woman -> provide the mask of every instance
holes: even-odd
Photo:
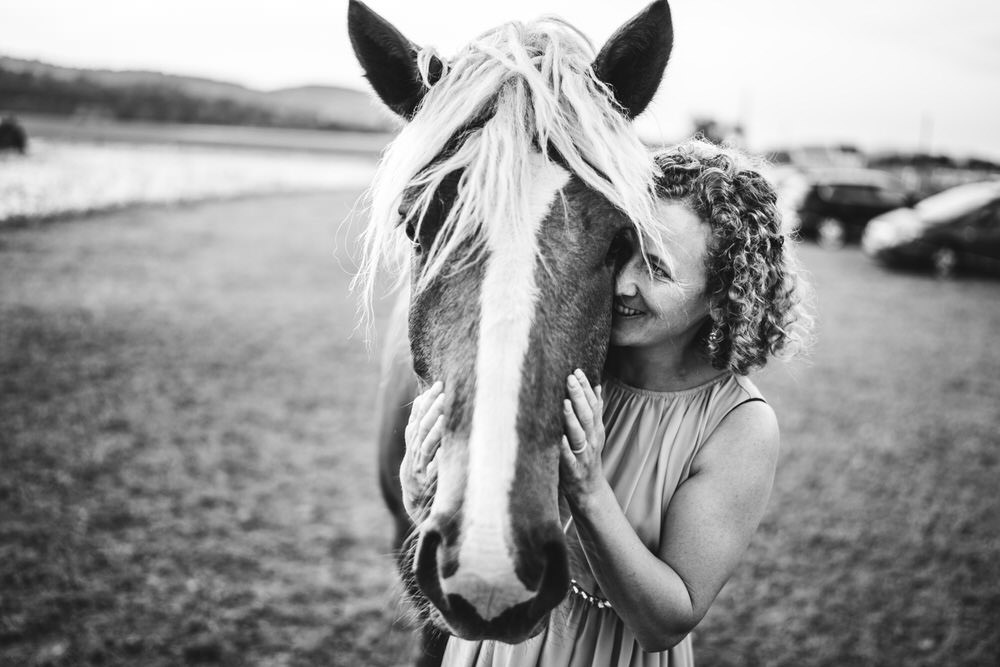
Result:
[[[568,377],[559,486],[565,500],[573,593],[554,611],[547,631],[517,646],[449,639],[445,665],[693,665],[690,632],[701,620],[738,563],[760,521],[770,494],[780,441],[774,412],[745,374],[778,353],[789,352],[804,340],[811,321],[802,308],[802,290],[781,226],[773,187],[737,152],[694,139],[656,157],[661,170],[659,211],[669,240],[665,251],[634,252],[618,273],[609,353],[602,385],[593,386],[580,370]],[[442,388],[438,383],[416,400],[407,431],[407,455],[401,470],[404,488],[416,492],[429,482],[415,473],[430,464],[439,439]]]

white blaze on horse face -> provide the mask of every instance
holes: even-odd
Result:
[[[488,232],[488,255],[480,297],[481,308],[476,368],[476,392],[468,448],[468,474],[465,485],[457,572],[441,583],[445,593],[458,592],[488,621],[512,606],[531,599],[536,593],[527,589],[516,575],[509,498],[514,479],[518,447],[517,419],[523,367],[538,298],[535,274],[538,258],[538,232],[558,194],[570,178],[570,173],[533,153],[528,218],[522,233],[512,233],[511,225],[493,225]]]

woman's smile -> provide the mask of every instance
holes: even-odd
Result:
[[[620,299],[616,299],[614,303],[614,312],[617,316],[624,317],[635,317],[643,315],[643,311],[626,306]]]

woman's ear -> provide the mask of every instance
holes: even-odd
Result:
[[[592,66],[596,77],[611,88],[618,103],[628,118],[637,117],[648,105],[654,96],[663,76],[672,49],[673,39],[672,21],[669,6],[666,0],[657,0],[618,29],[601,50]]]
[[[407,120],[411,119],[427,90],[417,65],[417,48],[390,23],[358,0],[350,0],[348,10],[348,26],[350,39],[356,55],[365,72],[366,77],[379,97],[393,112]],[[441,61],[432,55],[428,74],[431,84],[439,78],[443,69]]]

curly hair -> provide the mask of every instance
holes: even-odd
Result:
[[[763,367],[771,356],[792,356],[808,344],[813,321],[809,307],[812,292],[802,277],[794,256],[793,240],[782,230],[776,192],[751,158],[734,148],[723,147],[695,138],[654,155],[662,174],[658,178],[658,195],[662,198],[680,200],[690,206],[710,227],[706,264],[707,286],[711,318],[699,333],[706,353],[714,368],[745,374],[754,368]]]

